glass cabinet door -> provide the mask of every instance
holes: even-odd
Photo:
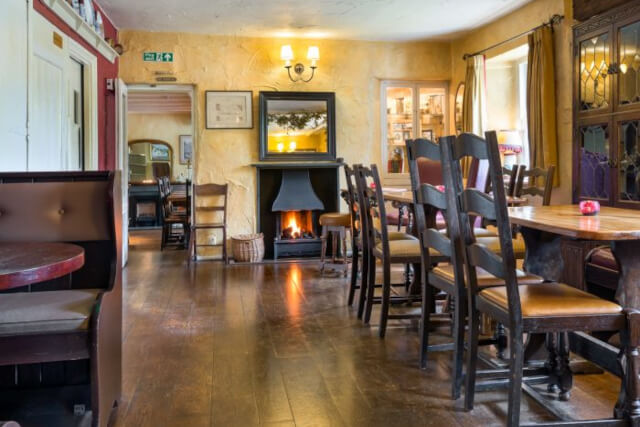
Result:
[[[420,134],[416,137],[424,138],[435,141],[446,133],[444,116],[445,112],[445,91],[443,88],[421,87],[419,90],[419,130]]]
[[[626,105],[640,102],[640,22],[636,22],[619,28],[618,33],[618,67],[617,71],[618,85],[618,105]]]
[[[435,141],[442,136],[447,134],[447,94],[448,82],[440,81],[429,82],[401,81],[384,81],[382,85],[382,163],[386,178],[400,178],[392,183],[406,185],[409,172],[405,141],[408,139],[425,138]]]
[[[640,202],[640,196],[640,120],[619,121],[617,127],[619,141],[618,154],[618,201],[623,202]]]
[[[604,33],[582,41],[579,44],[579,59],[580,63],[579,86],[579,111],[584,112],[608,108],[611,103],[609,65],[610,67],[610,48],[611,40],[610,33]]]
[[[406,159],[406,153],[405,140],[414,138],[414,89],[410,87],[386,87],[386,127],[387,157],[386,172],[394,174],[401,173],[408,173],[408,165]]]
[[[611,191],[611,175],[609,126],[602,124],[584,126],[579,129],[580,147],[580,172],[580,190],[579,197],[582,199],[598,199],[609,202]]]

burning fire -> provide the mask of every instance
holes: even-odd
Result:
[[[301,235],[301,231],[300,227],[297,222],[295,214],[289,214],[287,219],[286,222],[286,228],[291,228],[292,231],[291,236],[295,238],[299,238]]]

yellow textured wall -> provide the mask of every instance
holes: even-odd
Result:
[[[451,46],[452,60],[451,103],[458,84],[464,80],[466,65],[462,58],[464,53],[472,53],[515,36],[548,20],[554,14],[565,15],[565,19],[558,25],[554,26],[557,105],[558,166],[557,170],[560,178],[560,187],[554,188],[552,203],[571,203],[571,184],[572,140],[572,38],[571,34],[572,16],[572,0],[535,0],[521,8],[454,41]],[[490,50],[485,54],[489,57],[502,53],[526,42],[526,36],[499,48]]]
[[[128,114],[127,132],[128,141],[143,139],[154,139],[161,140],[170,144],[173,151],[173,160],[172,179],[184,180],[187,176],[187,165],[180,164],[179,159],[179,136],[192,134],[191,113],[173,113],[171,114]]]
[[[380,132],[380,79],[432,80],[449,80],[451,76],[451,59],[450,42],[390,43],[328,40],[295,40],[260,38],[243,38],[180,33],[155,33],[123,30],[118,34],[124,49],[119,68],[120,77],[127,83],[155,83],[154,71],[173,71],[179,84],[194,84],[196,89],[197,113],[196,183],[228,182],[230,186],[229,216],[229,234],[253,232],[256,226],[255,215],[255,170],[249,164],[258,161],[258,92],[262,90],[297,91],[331,91],[336,92],[337,153],[349,163],[381,163]],[[249,130],[204,130],[204,94],[206,90],[253,90],[254,129]],[[306,64],[306,50],[309,45],[319,45],[321,59],[315,78],[309,83],[290,83],[279,56],[281,45],[291,43],[295,54]],[[174,64],[142,62],[143,51],[163,51],[174,52]]]

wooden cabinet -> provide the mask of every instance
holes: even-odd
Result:
[[[448,82],[442,81],[421,82],[399,81],[383,81],[381,87],[382,156],[383,172],[385,183],[393,185],[398,184],[408,185],[409,181],[409,173],[405,142],[406,139],[425,138],[435,141],[448,133],[448,108],[447,104],[448,96]]]
[[[574,127],[573,198],[574,202],[585,199],[597,199],[603,204],[640,209],[640,3],[633,2],[574,26]]]

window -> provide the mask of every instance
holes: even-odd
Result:
[[[527,97],[528,45],[524,44],[516,48],[491,58],[487,59],[487,103],[488,129],[497,131],[504,166],[509,167],[516,164],[522,164],[529,167],[529,147],[527,127]]]

